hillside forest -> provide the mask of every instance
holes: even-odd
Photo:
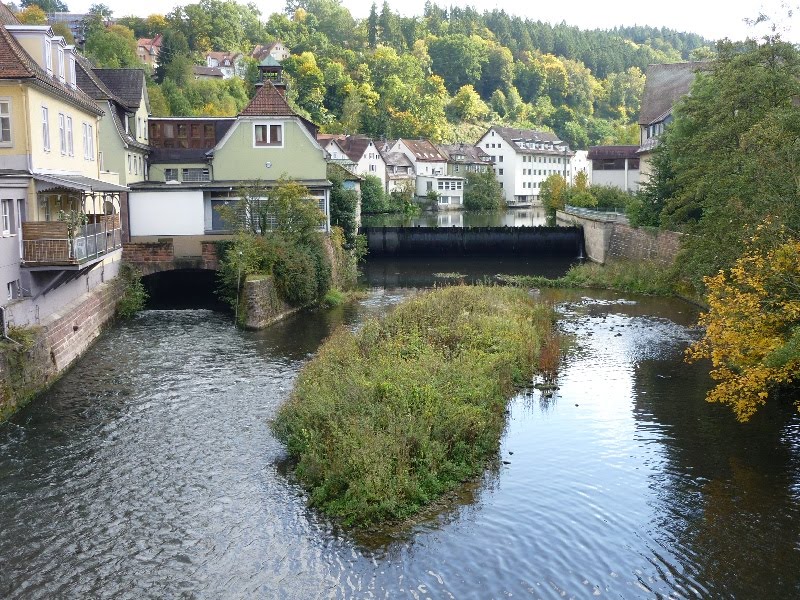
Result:
[[[427,2],[422,16],[402,17],[386,3],[373,5],[368,19],[356,19],[338,0],[288,0],[284,12],[262,15],[254,3],[240,4],[232,0],[203,0],[144,18],[117,15],[105,4],[93,4],[84,28],[84,52],[98,67],[137,67],[136,39],[164,36],[158,68],[150,76],[149,87],[153,116],[234,115],[247,103],[257,78],[256,61],[248,57],[255,46],[280,39],[292,53],[282,64],[290,86],[290,100],[299,112],[331,133],[362,133],[376,138],[419,137],[448,142],[474,142],[490,123],[554,131],[575,149],[597,144],[638,144],[637,114],[644,86],[644,70],[648,64],[710,57],[714,52],[700,36],[661,28],[627,27],[610,30],[581,30],[563,23],[555,25],[512,16],[502,10],[479,12],[472,8],[446,7]],[[194,80],[191,66],[204,64],[207,51],[242,52],[247,62],[246,76],[222,81]],[[25,22],[46,22],[45,13],[69,8],[59,0],[23,0],[18,17]],[[70,36],[63,24],[57,33]]]

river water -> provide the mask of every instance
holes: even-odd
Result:
[[[544,293],[560,308],[562,328],[576,340],[562,367],[557,394],[522,393],[510,403],[507,429],[496,458],[482,479],[465,486],[453,501],[422,516],[416,524],[355,536],[307,509],[303,493],[283,472],[283,448],[271,437],[267,423],[289,392],[298,370],[330,331],[340,325],[355,327],[369,316],[380,314],[412,292],[391,285],[408,267],[383,264],[366,299],[351,307],[299,314],[261,333],[237,331],[227,315],[206,310],[150,310],[110,331],[48,392],[0,428],[0,598],[655,598],[787,598],[800,596],[800,420],[789,406],[770,406],[747,425],[737,424],[726,408],[704,403],[708,366],[683,364],[682,351],[695,336],[695,310],[683,302],[606,293]]]

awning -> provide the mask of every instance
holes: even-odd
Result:
[[[61,187],[86,192],[125,192],[130,191],[128,187],[83,176],[79,175],[61,175],[34,173],[33,176],[37,184],[37,191],[44,191]],[[39,185],[40,181],[46,185]]]

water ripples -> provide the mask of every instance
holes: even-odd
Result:
[[[106,335],[46,396],[0,429],[0,596],[12,598],[88,597],[395,598],[746,597],[765,589],[787,598],[800,590],[799,421],[769,415],[743,430],[722,407],[706,405],[707,368],[682,364],[680,352],[695,336],[686,305],[647,300],[633,302],[611,296],[559,298],[564,330],[577,339],[552,398],[525,391],[511,403],[507,429],[496,459],[482,479],[459,489],[458,501],[424,514],[415,524],[354,537],[307,508],[304,493],[282,472],[283,449],[269,433],[268,421],[289,393],[299,367],[331,330],[340,325],[355,327],[367,317],[380,314],[411,292],[374,292],[356,308],[299,315],[260,333],[237,332],[225,318],[208,311],[150,311]]]

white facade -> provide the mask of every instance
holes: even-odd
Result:
[[[572,153],[566,144],[557,139],[549,140],[522,139],[510,142],[493,126],[475,144],[491,157],[494,167],[496,178],[503,188],[506,202],[510,206],[529,206],[533,203],[538,203],[540,191],[543,183],[550,175],[557,174],[569,179],[571,175]],[[537,132],[524,132],[532,135]]]
[[[129,196],[130,237],[151,236],[203,236],[206,230],[206,213],[203,190],[167,190],[165,191],[130,191]]]
[[[577,150],[572,158],[570,162],[570,175],[569,184],[575,184],[575,178],[579,172],[584,172],[587,177],[587,185],[592,185],[592,165],[590,160],[588,160],[588,151],[584,150]]]
[[[639,168],[639,160],[624,159],[624,168],[616,169],[593,170],[591,183],[595,185],[616,187],[626,192],[633,193],[638,192],[641,177]]]
[[[463,196],[465,179],[457,176],[437,175],[417,175],[416,180],[416,195],[422,198],[426,197],[431,191],[435,191],[438,195],[437,206],[440,210],[455,209],[459,209],[463,208]]]
[[[355,161],[355,157],[350,157],[356,164],[356,173],[360,175],[370,175],[380,178],[383,189],[386,189],[386,165],[377,148],[371,140],[359,159]]]

